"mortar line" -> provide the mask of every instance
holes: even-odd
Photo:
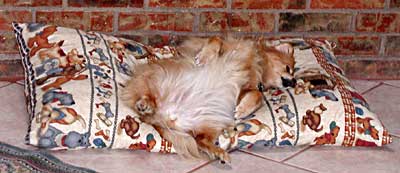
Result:
[[[149,0],[144,0],[143,3],[143,9],[149,9]]]
[[[193,32],[199,32],[200,22],[200,17],[201,13],[197,12],[192,13],[194,14],[194,19],[192,29]]]
[[[380,43],[379,47],[380,45],[379,50],[379,55],[384,56],[385,54],[385,45],[387,41],[387,37],[383,35],[380,37]]]
[[[62,6],[63,8],[67,8],[68,6],[68,0],[62,0]]]
[[[357,15],[360,13],[356,12],[354,13],[352,13],[351,23],[349,27],[349,30],[352,32],[356,32],[357,19]]]
[[[232,11],[232,0],[228,0],[224,1],[226,2],[226,7],[227,11]]]
[[[197,11],[202,12],[226,12],[230,11],[235,12],[273,13],[282,12],[282,9],[239,9],[217,8],[177,8],[173,7],[169,8],[152,8],[148,7],[148,0],[144,0],[144,8],[132,7],[109,7],[105,8],[91,7],[69,7],[65,8],[64,6],[59,6],[53,7],[49,10],[49,7],[44,6],[36,7],[29,7],[7,6],[0,6],[0,10],[18,11],[22,11],[32,9],[47,11],[87,11],[89,12],[94,11],[110,11],[131,12],[133,11],[138,12],[143,12],[147,11],[156,12],[166,12],[170,11],[181,12],[193,12]],[[301,13],[352,13],[356,12],[369,13],[394,13],[399,11],[395,8],[384,9],[383,7],[379,9],[285,9],[284,12]]]
[[[31,10],[32,16],[32,22],[35,23],[36,23],[36,10],[34,9]]]
[[[386,10],[390,8],[390,4],[391,2],[390,1],[392,0],[385,0],[384,5],[384,9]]]
[[[112,33],[114,34],[118,32],[119,28],[119,12],[113,12],[113,29]]]
[[[306,5],[305,9],[311,9],[311,0],[306,0]]]
[[[400,33],[386,33],[364,32],[360,32],[362,33],[356,32],[304,32],[280,32],[276,33],[266,32],[232,32],[232,33],[241,35],[246,36],[246,35],[265,36],[294,36],[309,37],[313,38],[314,37],[318,37],[335,36],[333,37],[344,36],[365,37],[365,36],[369,37],[390,36],[400,36]],[[208,35],[209,34],[213,35],[220,34],[220,32],[219,31],[213,32],[200,32],[196,33],[184,31],[177,31],[175,32],[179,35],[189,35],[198,34],[202,35],[204,34]],[[147,33],[145,32],[157,33],[168,34],[175,31],[154,30],[134,30],[134,32]],[[128,33],[133,31],[122,31],[118,33]]]
[[[280,18],[280,13],[275,13],[274,16],[274,31],[272,32],[277,33],[279,32],[280,24],[279,26],[280,20],[279,22]]]

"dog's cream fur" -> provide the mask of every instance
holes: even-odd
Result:
[[[215,145],[214,142],[224,129],[233,128],[234,124],[234,115],[238,110],[237,106],[258,106],[253,104],[260,104],[260,100],[254,100],[254,93],[256,98],[260,99],[261,95],[256,88],[257,83],[262,80],[264,69],[260,66],[264,60],[257,51],[255,42],[248,40],[227,39],[223,41],[207,41],[197,50],[186,48],[187,52],[181,52],[183,56],[160,60],[150,64],[137,65],[134,69],[134,76],[127,84],[122,96],[125,103],[138,113],[141,120],[154,126],[161,136],[173,143],[174,147],[179,154],[189,157],[202,157],[200,150],[206,153],[212,158],[216,157],[224,161],[230,161],[227,152]],[[201,52],[192,57],[193,52]],[[237,105],[241,100],[246,100],[241,104]],[[197,66],[194,59],[202,66]],[[201,58],[208,55],[207,59]],[[256,101],[258,103],[250,103]]]

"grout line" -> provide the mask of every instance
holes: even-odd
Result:
[[[360,93],[362,94],[360,95],[364,95],[373,90],[379,87],[384,84],[383,82],[379,82],[378,84]]]
[[[263,157],[253,153],[242,150],[239,150],[239,152],[242,152],[256,157],[266,160],[274,162],[280,164],[295,168],[303,170],[303,171],[312,172],[314,173],[316,171],[308,170],[308,169],[297,166],[290,164],[281,162],[271,159]]]
[[[286,158],[285,158],[279,162],[285,162],[293,158],[309,149],[313,147],[311,144],[310,146],[308,146],[304,148],[290,156]]]
[[[400,135],[398,135],[390,133],[391,136],[396,138],[400,138]]]
[[[187,172],[188,173],[193,173],[193,172],[198,170],[207,165],[213,162],[217,161],[217,159],[213,159],[215,160],[210,160],[202,164]],[[238,151],[238,149],[235,149],[228,151],[229,154],[234,152]]]
[[[204,163],[200,164],[200,165],[189,171],[186,173],[192,173],[198,170],[211,163],[215,161],[216,160],[212,160],[208,161]]]
[[[389,86],[397,88],[400,88],[400,86],[392,85],[394,84],[389,84],[385,82],[383,82],[383,84]]]
[[[13,84],[12,82],[9,82],[5,84],[1,86],[0,85],[0,89],[3,88],[4,88]]]
[[[23,81],[21,82],[23,83],[19,83],[19,81],[14,82],[15,84],[23,86],[25,85]]]

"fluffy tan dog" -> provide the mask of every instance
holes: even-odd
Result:
[[[188,157],[200,158],[205,156],[201,153],[206,153],[211,159],[218,158],[225,163],[230,161],[229,155],[221,148],[215,145],[216,140],[223,130],[234,126],[235,113],[241,110],[237,107],[258,106],[261,102],[262,95],[257,89],[257,84],[270,76],[266,75],[262,65],[268,65],[269,62],[265,62],[258,51],[258,43],[248,40],[244,40],[212,38],[207,40],[198,50],[189,47],[183,48],[187,41],[179,48],[181,55],[170,59],[164,59],[148,64],[134,66],[134,74],[132,78],[127,84],[122,96],[125,103],[138,113],[140,120],[154,126],[161,136],[172,143],[178,154]],[[289,50],[278,47],[265,49],[272,52],[270,56],[286,55]]]
[[[244,85],[239,96],[238,104],[235,111],[235,118],[238,119],[243,118],[250,114],[260,107],[262,100],[262,95],[258,90],[257,86],[261,85],[265,91],[265,89],[272,88],[293,87],[296,85],[296,81],[293,76],[295,62],[293,57],[294,49],[290,44],[285,43],[272,47],[267,47],[262,39],[255,42],[251,41],[255,54],[253,60],[254,62],[249,70],[250,78],[246,85]],[[217,58],[227,50],[231,50],[238,42],[243,41],[228,36],[226,40],[219,37],[201,38],[192,37],[185,40],[177,49],[184,57],[194,57],[195,63],[199,66],[207,65],[210,60]]]

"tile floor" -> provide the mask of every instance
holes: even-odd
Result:
[[[364,95],[369,102],[373,110],[378,113],[382,121],[393,135],[393,143],[382,148],[353,148],[331,147],[321,147],[317,146],[311,147],[261,149],[255,150],[241,150],[231,153],[232,159],[232,165],[222,165],[215,161],[208,162],[204,161],[189,161],[183,160],[175,155],[167,155],[156,153],[149,153],[142,151],[112,150],[98,150],[90,149],[86,150],[64,151],[55,151],[51,153],[62,160],[72,164],[89,168],[102,172],[194,172],[238,172],[242,173],[249,172],[361,172],[400,172],[400,81],[372,81],[356,80],[352,82],[358,90]],[[34,147],[25,145],[23,142],[28,118],[25,110],[23,92],[23,86],[21,82],[14,83],[0,82],[0,114],[1,122],[0,129],[0,140],[17,146],[34,150]]]

